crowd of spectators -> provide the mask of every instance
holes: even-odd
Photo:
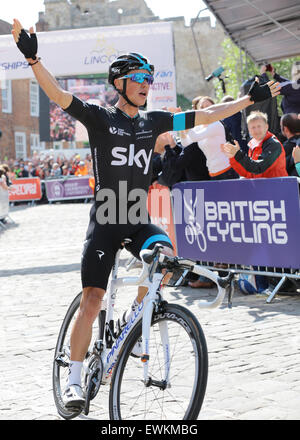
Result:
[[[76,177],[80,176],[93,175],[91,154],[86,154],[84,158],[78,154],[74,154],[71,158],[67,159],[64,155],[57,155],[54,160],[54,156],[49,154],[35,152],[31,158],[17,160],[11,159],[3,162],[3,163],[0,167],[6,166],[6,173],[9,179],[11,180],[19,178],[34,177],[38,177],[42,180],[55,179],[62,177]]]

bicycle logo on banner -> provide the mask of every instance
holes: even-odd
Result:
[[[194,204],[192,198],[188,202],[184,196],[183,198],[185,207],[189,214],[187,224],[185,227],[185,235],[187,242],[191,245],[196,241],[197,244],[200,251],[205,252],[207,248],[207,242],[201,226],[199,222],[197,221],[196,212],[197,196],[195,199]]]

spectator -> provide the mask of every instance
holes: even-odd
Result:
[[[224,119],[223,122],[225,126],[229,131],[232,137],[239,142],[240,145],[242,150],[246,152],[248,151],[248,148],[246,140],[242,138],[242,112],[239,112],[229,117]],[[234,101],[234,97],[228,95],[224,97],[223,97],[221,101],[222,103],[227,102]]]
[[[289,113],[281,116],[281,128],[282,134],[288,139],[282,144],[285,150],[286,158],[286,167],[287,171],[290,176],[298,176],[297,169],[296,171],[294,160],[292,154],[293,150],[296,145],[300,145],[300,121],[295,113]]]
[[[25,168],[24,164],[22,163],[20,163],[20,169],[18,173],[18,178],[24,178],[29,177],[29,173],[28,172]]]
[[[63,165],[62,168],[62,176],[69,176],[70,174],[70,170],[69,170],[67,165]]]
[[[202,125],[195,127],[192,129],[181,133],[181,138],[182,146],[185,147],[197,141],[198,146],[202,150],[206,157],[206,162],[210,177],[213,180],[217,180],[238,178],[237,173],[233,170],[227,157],[221,149],[221,145],[226,142],[226,135],[224,125],[219,121],[218,121],[208,125]],[[197,104],[197,109],[202,109],[207,108],[214,104],[214,101],[209,97],[202,97]]]
[[[50,177],[53,178],[57,178],[61,177],[62,173],[62,171],[58,163],[56,161],[54,164],[53,162],[53,166],[52,169],[50,173]]]
[[[3,223],[7,222],[4,220],[8,213],[9,199],[9,193],[6,176],[6,172],[4,168],[0,166],[0,219]]]
[[[6,179],[6,183],[9,188],[12,184],[11,180],[11,176],[9,175],[11,175],[9,167],[7,164],[1,164],[0,167],[1,168],[4,170],[5,175]]]
[[[280,93],[283,97],[281,104],[283,114],[292,113],[300,114],[300,61],[298,61],[293,64],[291,71],[291,81],[277,74],[273,66],[269,65],[270,72],[274,79],[275,80],[281,83],[281,88]],[[268,78],[266,74],[267,66],[263,66],[260,71]]]
[[[298,146],[293,149],[293,153],[292,153],[295,164],[295,167],[299,177],[300,175],[300,147]]]
[[[75,172],[75,176],[84,176],[88,175],[88,168],[85,163],[84,161],[80,161],[77,169]]]
[[[268,131],[268,122],[266,114],[259,112],[252,112],[247,119],[248,130],[252,138],[248,144],[249,148],[248,155],[241,151],[239,144],[236,140],[234,145],[230,143],[225,143],[222,148],[224,152],[229,159],[232,166],[239,175],[248,178],[273,177],[288,176],[286,169],[285,151],[282,145],[275,135]]]
[[[242,132],[245,138],[249,140],[249,134],[247,124],[247,117],[254,111],[259,111],[267,114],[268,118],[269,128],[270,132],[276,135],[277,137],[281,135],[280,124],[280,118],[278,112],[277,99],[276,97],[256,103],[251,105],[247,108],[242,111]],[[255,76],[247,80],[243,83],[240,89],[240,95],[243,96],[247,94],[253,81],[256,77]],[[258,76],[260,84],[264,84],[270,80],[265,72],[267,66],[262,66],[260,71],[260,75]]]

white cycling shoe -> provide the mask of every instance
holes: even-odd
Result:
[[[81,409],[83,408],[85,404],[85,400],[84,396],[83,391],[80,385],[74,384],[73,384],[69,386],[68,385],[63,395],[63,401],[66,408],[72,408]]]

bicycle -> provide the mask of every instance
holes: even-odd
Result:
[[[188,270],[211,279],[217,284],[218,290],[216,298],[212,301],[199,301],[199,307],[217,307],[223,301],[227,288],[231,285],[232,273],[221,279],[217,274],[198,265],[194,261],[175,257],[169,257],[161,253],[162,246],[156,244],[153,250],[145,250],[141,251],[142,269],[139,277],[117,277],[119,265],[120,253],[128,240],[125,240],[116,255],[106,296],[107,305],[100,312],[95,324],[96,337],[85,357],[82,382],[85,392],[85,407],[81,410],[65,408],[62,397],[65,379],[68,371],[70,351],[69,334],[72,320],[79,308],[81,292],[72,302],[63,321],[59,334],[54,356],[53,371],[53,390],[55,402],[59,415],[66,419],[71,419],[79,415],[82,410],[86,416],[89,412],[90,403],[96,396],[101,386],[110,385],[109,398],[109,414],[111,420],[143,419],[197,419],[202,405],[206,389],[208,370],[208,355],[205,337],[200,324],[195,316],[187,309],[180,305],[170,304],[162,298],[161,285],[164,275],[160,272],[164,268],[170,271],[178,270],[183,271],[182,278]],[[148,276],[151,283],[147,293],[130,322],[122,327],[119,320],[114,323],[113,314],[117,289],[131,285],[140,285]],[[143,357],[136,357],[131,350],[142,337]]]

